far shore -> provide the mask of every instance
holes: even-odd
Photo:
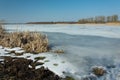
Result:
[[[101,25],[106,26],[120,26],[120,23],[104,23],[100,24],[92,23],[85,23],[87,24],[82,24],[84,25],[97,26]]]
[[[44,25],[42,24],[48,25],[61,24],[70,24],[73,25],[71,24],[75,25],[73,24],[80,25],[78,24],[83,25],[98,26],[100,25],[111,26],[120,26],[120,22],[116,23],[117,22],[113,23],[115,22],[111,23],[79,23],[75,22],[77,23],[4,23],[1,25],[11,25],[22,24],[20,25],[24,24],[22,25],[27,24],[31,24],[35,25],[33,24],[40,25]]]

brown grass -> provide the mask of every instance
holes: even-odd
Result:
[[[0,45],[4,46],[5,47],[10,47],[11,48],[16,47],[20,47],[24,49],[25,49],[26,52],[36,53],[47,52],[48,50],[48,41],[47,36],[42,34],[43,33],[31,32],[16,32],[8,33],[4,32],[4,30],[1,26],[0,28]]]
[[[106,72],[107,71],[102,68],[96,67],[94,68],[93,68],[92,72],[97,76],[103,76]]]
[[[60,54],[64,53],[64,51],[65,50],[59,49],[52,52]]]
[[[110,23],[106,23],[106,25],[113,26],[120,26],[120,22],[108,22]]]
[[[6,32],[5,31],[0,24],[0,38],[4,36],[2,35]]]

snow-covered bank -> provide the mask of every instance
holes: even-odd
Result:
[[[14,48],[12,49],[0,47],[0,52],[1,50],[0,56],[4,56],[19,57],[23,57],[29,59],[35,60],[35,58],[41,56],[41,57],[45,57],[45,59],[44,60],[40,60],[38,61],[45,63],[42,65],[46,67],[47,68],[48,68],[58,75],[62,77],[69,76],[76,78],[74,79],[77,80],[90,80],[88,79],[95,80],[119,80],[120,78],[119,76],[120,72],[119,74],[120,68],[120,60],[119,62],[120,56],[116,55],[115,54],[113,58],[111,54],[108,56],[104,56],[103,54],[99,54],[99,57],[96,53],[97,56],[96,56],[93,54],[87,56],[83,54],[80,54],[83,52],[81,52],[78,54],[72,54],[72,53],[70,54],[66,52],[65,54],[61,54],[61,55],[53,53],[47,52],[49,53],[36,54],[36,55],[34,54],[26,53],[20,56],[16,56],[13,54],[7,54],[9,53],[5,51],[7,51],[16,50],[14,51],[19,51],[22,49],[18,48]],[[99,66],[97,67],[101,66],[100,68],[104,67],[103,68],[103,69],[106,68],[107,73],[103,76],[102,77],[98,77],[91,72],[92,69],[90,69],[94,67],[92,66]],[[35,67],[38,68],[42,66],[40,66]],[[73,49],[75,49],[74,47]],[[2,60],[1,58],[0,60]]]
[[[33,31],[40,31],[44,32],[48,35],[49,43],[53,50],[61,49],[64,50],[64,54],[57,54],[49,52],[36,55],[35,55],[28,53],[17,57],[24,57],[30,59],[34,59],[35,57],[42,56],[47,57],[41,62],[44,62],[44,66],[49,68],[51,70],[57,74],[61,76],[69,75],[70,76],[75,77],[76,80],[120,80],[120,43],[120,28],[118,27],[111,27],[99,26],[95,27],[90,26],[70,25],[20,25],[17,27],[11,25],[9,26],[5,26],[6,29],[13,31],[17,29],[19,31],[28,31],[26,30]],[[103,76],[102,77],[98,77],[91,72],[91,68],[94,66],[101,66],[106,69],[106,71],[107,73]],[[1,47],[0,52],[1,50],[1,56],[5,55],[16,56],[13,54],[7,54],[7,52]]]
[[[59,56],[59,54],[51,53],[52,52],[38,54],[24,53],[23,55],[19,56],[14,55],[14,53],[10,53],[7,51],[13,51],[17,52],[20,51],[18,52],[22,51],[21,48],[18,47],[10,49],[11,48],[5,48],[1,46],[0,45],[0,49],[1,53],[0,51],[0,56],[4,56],[19,57],[23,57],[29,59],[35,60],[36,57],[45,57],[45,59],[37,61],[39,62],[39,61],[44,63],[42,66],[45,66],[47,68],[48,68],[54,72],[58,75],[62,77],[66,77],[65,76],[63,73],[63,72],[67,72],[74,73],[75,70],[76,72],[76,67],[64,59],[63,57]],[[36,68],[40,68],[41,66],[37,66]],[[2,60],[1,58],[0,61]]]

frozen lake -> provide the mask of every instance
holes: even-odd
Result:
[[[116,38],[120,38],[120,27],[116,26],[107,26],[100,24],[102,25],[96,25],[98,26],[94,25],[92,25],[82,24],[84,25],[80,24],[69,24],[71,25],[67,24],[52,24],[48,25],[50,24],[40,25],[34,25],[30,24],[28,25],[5,25],[6,29],[10,30],[21,31],[36,31],[40,32],[38,31],[45,32],[55,32],[64,33],[72,35],[87,35],[100,36],[105,37]]]
[[[49,41],[49,45],[50,45],[52,49],[63,49],[65,53],[60,55],[57,55],[61,58],[70,63],[71,67],[67,66],[69,67],[67,70],[69,75],[75,76],[79,79],[80,79],[79,77],[90,74],[90,68],[93,66],[103,66],[105,67],[110,65],[114,65],[117,67],[115,68],[110,70],[110,73],[102,78],[98,79],[99,80],[117,80],[119,74],[120,68],[120,27],[112,26],[96,25],[98,26],[92,25],[88,25],[70,24],[55,24],[53,25],[4,25],[5,28],[9,31],[33,31],[42,32],[46,34],[47,34]],[[63,66],[63,68],[67,68],[68,67]],[[57,73],[57,71],[55,70],[56,71],[52,70]],[[51,66],[50,68],[52,69]],[[119,80],[120,80],[120,78],[118,79]]]

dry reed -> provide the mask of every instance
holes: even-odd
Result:
[[[24,49],[25,49],[26,52],[35,53],[47,52],[48,50],[48,40],[47,36],[42,34],[43,33],[31,32],[14,32],[10,33],[4,32],[4,30],[1,26],[0,28],[0,45],[5,46],[3,47],[8,47],[12,48],[15,47],[20,47]]]
[[[5,28],[4,30],[0,24],[0,37],[1,39],[4,33],[5,33]]]

